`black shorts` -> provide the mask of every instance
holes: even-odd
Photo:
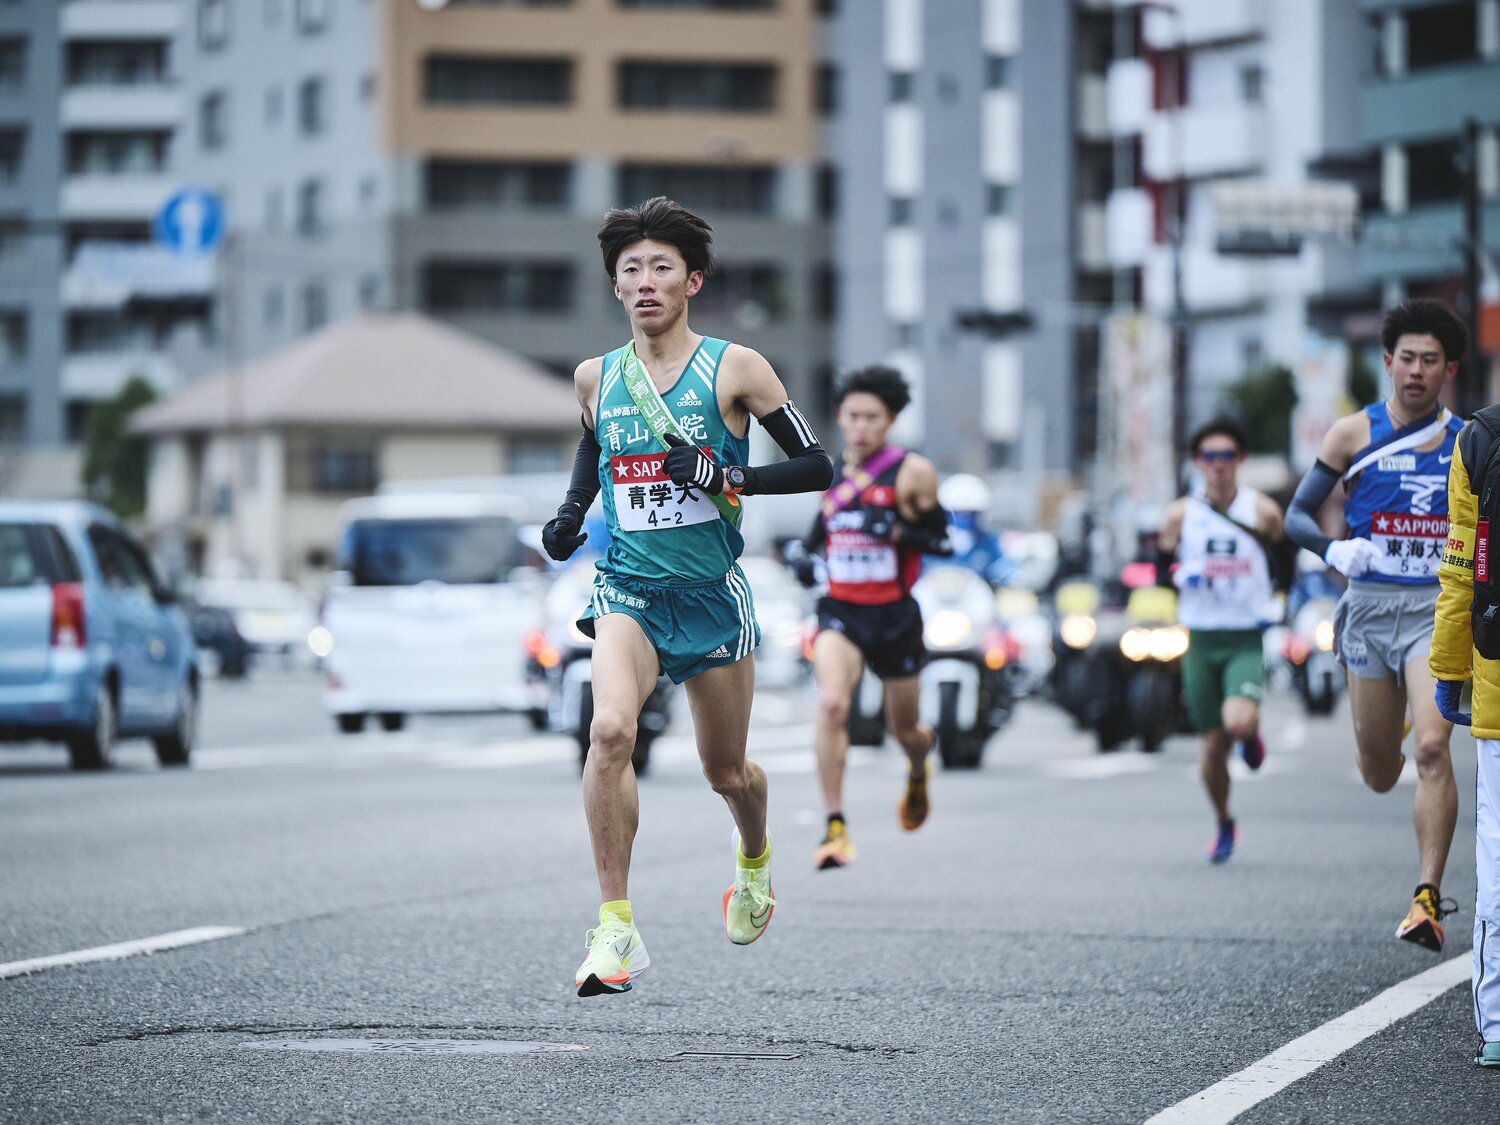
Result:
[[[917,675],[926,662],[922,616],[917,603],[910,595],[890,604],[865,605],[841,601],[825,596],[818,601],[818,624],[820,630],[830,629],[840,632],[860,650],[872,672],[880,678],[902,678]]]

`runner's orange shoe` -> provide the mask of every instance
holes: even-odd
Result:
[[[914,831],[923,825],[930,811],[927,786],[931,773],[931,762],[924,764],[923,776],[919,779],[912,779],[908,773],[905,791],[898,807],[898,811],[902,828],[907,831]]]
[[[1422,884],[1416,889],[1410,909],[1396,931],[1397,938],[1439,953],[1443,950],[1444,936],[1441,920],[1456,909],[1456,904],[1451,900],[1442,900],[1436,887],[1429,884]]]

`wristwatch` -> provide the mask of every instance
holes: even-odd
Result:
[[[726,467],[724,474],[726,490],[737,493],[742,492],[747,482],[747,473],[744,467],[736,465]]]

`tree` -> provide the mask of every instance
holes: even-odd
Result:
[[[155,401],[156,393],[145,379],[138,375],[131,377],[114,398],[93,403],[90,407],[85,426],[82,478],[86,494],[124,518],[137,517],[145,512],[149,441],[144,436],[130,433],[130,420],[135,411]]]
[[[1289,455],[1291,446],[1291,421],[1298,399],[1293,371],[1282,365],[1269,365],[1246,375],[1224,389],[1223,398],[1228,409],[1242,421],[1245,427],[1251,452]]]
[[[1372,403],[1381,395],[1377,377],[1360,349],[1351,347],[1349,353],[1347,384],[1350,396],[1358,406],[1363,407]]]

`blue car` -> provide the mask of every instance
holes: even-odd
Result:
[[[74,769],[95,770],[109,768],[117,740],[131,736],[150,737],[163,766],[187,765],[196,735],[199,684],[191,629],[184,613],[156,576],[147,554],[104,508],[81,502],[0,502],[0,741],[48,739],[66,743]]]

